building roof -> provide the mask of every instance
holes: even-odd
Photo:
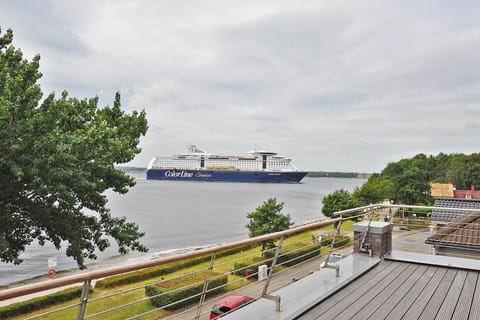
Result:
[[[480,190],[476,190],[472,189],[473,190],[454,190],[454,198],[471,199],[480,199]]]
[[[321,320],[326,319],[464,319],[480,319],[480,284],[479,271],[458,269],[432,265],[386,260],[356,281],[347,286],[302,315],[299,319]]]
[[[432,183],[431,186],[431,193],[432,197],[454,197],[454,195],[453,184],[449,183]]]
[[[275,303],[269,300],[261,299],[225,317],[226,320],[243,319],[270,319],[274,320],[299,319],[317,320],[328,319],[368,319],[372,320],[389,319],[480,319],[480,265],[477,260],[394,251],[390,256],[386,256],[384,260],[372,258],[365,260],[369,255],[355,254],[339,261],[340,278],[335,277],[335,269],[321,269],[273,293],[281,297],[281,312],[275,311]]]
[[[445,198],[436,198],[434,205],[435,207],[446,208],[476,209],[480,208],[480,199],[467,199]],[[437,221],[450,222],[455,220],[461,217],[465,214],[465,211],[450,210],[436,209],[432,209],[432,221]]]
[[[431,196],[435,198],[439,197],[446,198],[474,199],[480,199],[480,190],[476,190],[473,185],[470,190],[456,190],[453,185],[454,184],[448,183],[431,183]]]
[[[461,248],[480,251],[480,212],[470,212],[441,228],[433,235],[428,238],[425,243],[439,246],[457,248]]]

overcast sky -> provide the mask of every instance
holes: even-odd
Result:
[[[115,91],[120,91],[125,111],[146,109],[150,129],[141,142],[142,152],[129,164],[144,167],[153,156],[184,152],[186,144],[195,144],[211,153],[242,154],[257,147],[271,150],[292,158],[296,167],[309,170],[379,172],[389,163],[420,153],[471,153],[479,151],[480,103],[480,1],[409,1],[331,1],[228,1],[172,0],[130,1],[0,0],[0,28],[14,30],[14,46],[21,48],[29,61],[36,53],[41,55],[42,88],[45,94],[54,91],[58,96],[64,89],[77,98],[100,96],[101,106],[112,104]]]

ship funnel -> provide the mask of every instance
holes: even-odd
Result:
[[[196,145],[187,145],[187,148],[190,153],[206,153],[206,152],[200,149],[198,149]]]

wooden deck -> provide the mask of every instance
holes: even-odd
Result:
[[[455,319],[476,320],[480,319],[480,271],[475,271],[405,262],[385,260],[379,265],[308,311],[296,319],[308,320],[355,319],[363,320],[368,319]]]

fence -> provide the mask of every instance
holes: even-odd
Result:
[[[77,289],[78,298],[59,304],[60,298],[46,298],[37,304],[21,302],[0,309],[0,318],[14,317],[23,306],[24,312],[33,311],[15,317],[22,319],[154,319],[162,318],[208,319],[213,302],[231,294],[248,295],[256,299],[261,297],[275,300],[279,309],[279,298],[269,294],[275,289],[296,280],[309,272],[323,260],[328,261],[335,249],[347,254],[351,252],[351,235],[346,228],[342,228],[346,221],[353,219],[385,220],[393,222],[397,229],[422,232],[432,232],[431,210],[450,210],[445,208],[379,204],[336,212],[338,218],[306,224],[280,232],[176,255],[109,269],[92,271],[48,281],[0,291],[0,300],[4,300],[74,285],[81,285],[81,290]],[[468,219],[448,227],[438,234],[445,236],[474,225],[480,210],[464,210]],[[480,236],[473,227],[467,238],[473,244]],[[261,251],[260,244],[266,241],[275,241],[275,246]],[[335,231],[321,229],[334,224],[339,228]],[[452,237],[446,240],[455,243]]]

